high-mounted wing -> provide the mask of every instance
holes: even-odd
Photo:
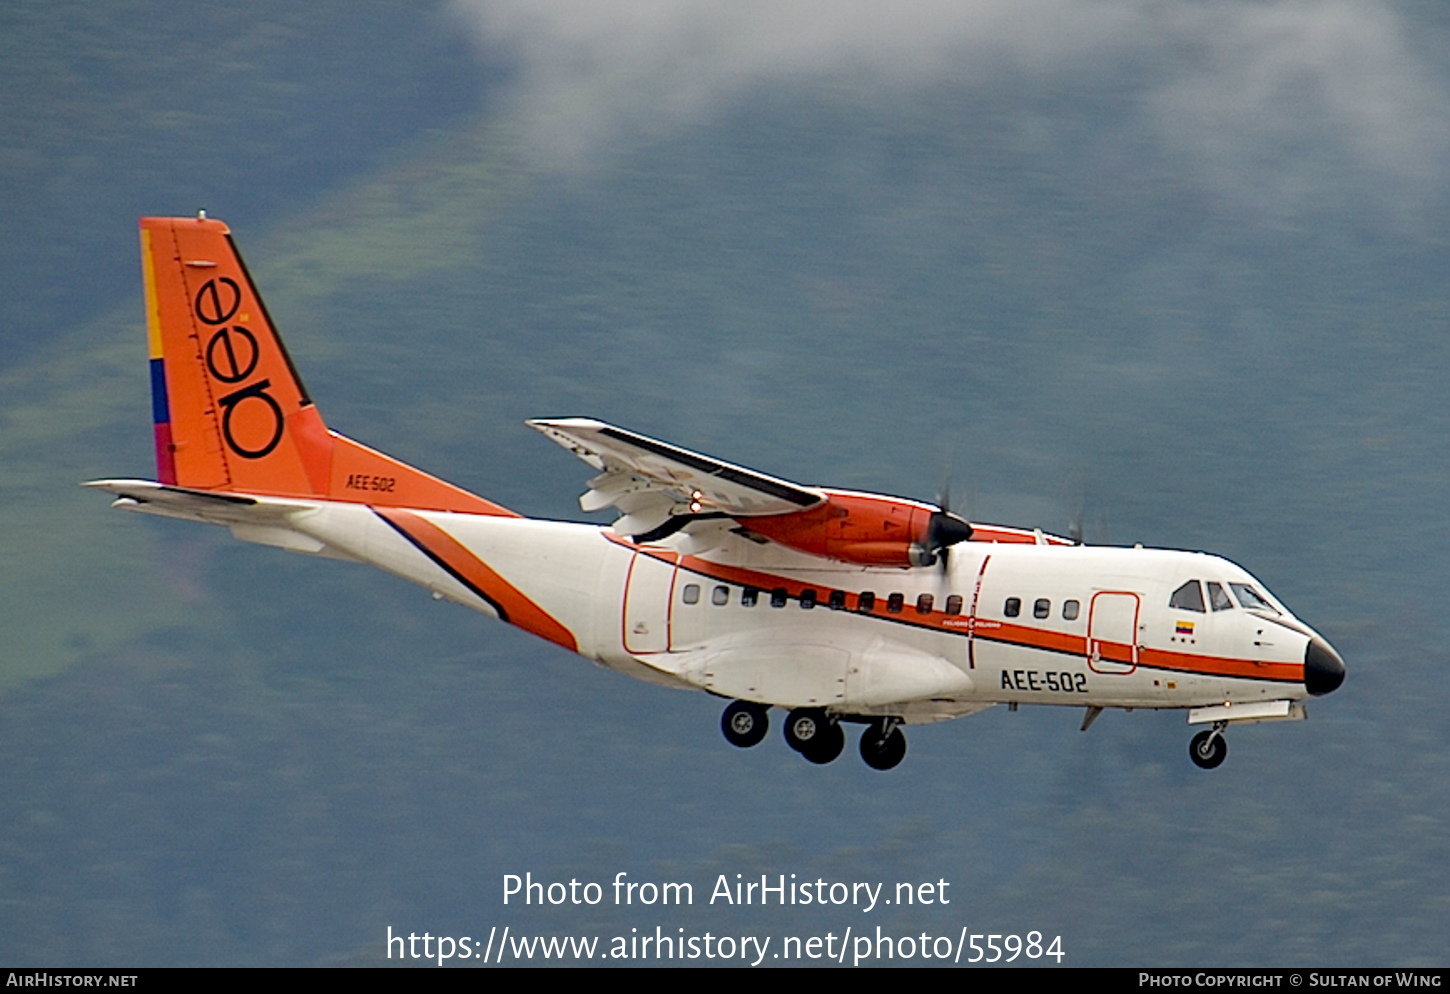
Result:
[[[614,531],[643,542],[655,542],[703,520],[736,519],[751,535],[811,555],[859,565],[905,567],[946,566],[947,547],[972,537],[971,525],[942,508],[905,498],[800,486],[591,419],[541,419],[526,422],[602,472],[589,481],[590,488],[579,500],[586,512],[614,506],[624,515],[613,524]]]
[[[633,536],[647,535],[678,521],[707,517],[751,517],[790,514],[823,505],[828,497],[823,491],[794,484],[681,448],[592,419],[529,419],[529,424],[601,472],[587,483],[590,489],[579,499],[582,510],[595,511],[614,505],[624,515],[614,523],[615,531]]]

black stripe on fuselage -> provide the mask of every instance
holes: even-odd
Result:
[[[401,526],[380,513],[375,508],[371,508],[377,516],[429,559],[469,590],[492,607],[501,621],[509,622],[508,614],[501,604],[458,572],[417,538]]]

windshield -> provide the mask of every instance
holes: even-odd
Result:
[[[1271,604],[1253,587],[1247,584],[1239,583],[1230,583],[1229,585],[1240,605],[1245,609],[1266,611],[1275,614],[1279,614],[1278,610]]]

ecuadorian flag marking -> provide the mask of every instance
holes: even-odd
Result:
[[[174,450],[164,363],[162,332],[150,231],[143,227],[141,231],[143,272],[147,317],[154,432],[156,451],[158,480],[163,483],[173,485],[177,482]]]

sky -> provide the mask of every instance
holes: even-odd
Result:
[[[1044,79],[1091,89],[1110,77],[1142,126],[1220,189],[1254,207],[1292,216],[1311,212],[1346,165],[1362,177],[1363,186],[1395,222],[1410,228],[1427,198],[1442,198],[1450,147],[1450,108],[1441,53],[1412,34],[1394,4],[1366,0],[1286,0],[1203,3],[1186,0],[908,0],[900,3],[749,0],[722,6],[702,0],[543,0],[458,0],[456,10],[474,30],[484,53],[516,63],[514,99],[525,107],[543,156],[582,168],[591,152],[623,134],[647,134],[707,118],[752,88],[842,85],[920,91],[944,82],[991,94],[1001,85]]]

